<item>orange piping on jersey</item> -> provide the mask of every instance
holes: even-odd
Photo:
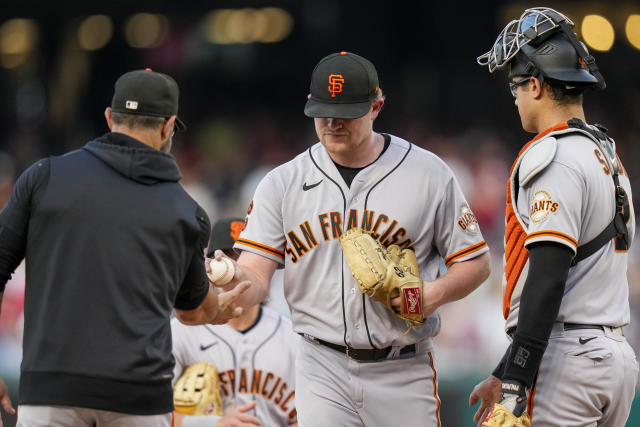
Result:
[[[505,214],[505,273],[506,285],[503,300],[503,314],[505,319],[507,318],[510,310],[510,304],[512,295],[521,273],[528,259],[528,252],[524,246],[525,241],[527,236],[515,213],[511,187],[514,176],[514,170],[519,164],[522,156],[527,149],[535,142],[552,132],[568,129],[569,125],[563,122],[553,126],[536,135],[533,139],[523,146],[518,155],[510,170],[510,176],[507,183],[506,194],[507,204]]]
[[[464,249],[453,254],[445,260],[445,265],[448,267],[452,262],[461,257],[470,254],[479,250],[487,246],[486,242],[484,240],[477,244]]]
[[[537,381],[539,374],[539,370],[536,374],[536,378],[535,378],[533,387],[529,395],[528,399],[527,408],[527,412],[531,421],[532,421],[532,415],[534,403],[534,399],[537,385]]]
[[[249,240],[243,239],[237,239],[236,243],[238,243],[246,245],[263,251],[277,256],[283,259],[284,261],[284,254],[283,252],[265,245],[260,244]]]
[[[175,415],[173,411],[171,413],[171,427],[174,427],[175,419]]]
[[[534,238],[542,236],[547,236],[560,238],[565,240],[572,244],[577,249],[577,241],[568,235],[560,232],[548,230],[543,230],[536,232],[527,235],[526,239],[527,241]]]
[[[428,353],[430,360],[430,365],[433,372],[433,380],[434,392],[434,396],[437,402],[436,412],[437,426],[438,427],[440,427],[440,419],[439,414],[441,403],[437,393],[437,374],[436,370],[434,366],[432,353],[428,351]]]

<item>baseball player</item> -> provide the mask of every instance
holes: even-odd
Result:
[[[524,130],[538,134],[522,148],[512,168],[507,187],[504,288],[503,308],[507,333],[513,341],[492,376],[476,386],[470,397],[470,404],[483,400],[474,420],[486,419],[483,425],[529,425],[528,416],[535,426],[623,426],[628,416],[634,395],[639,364],[622,333],[630,318],[627,275],[627,251],[634,236],[635,224],[629,178],[604,127],[586,125],[582,103],[583,91],[588,88],[605,88],[604,80],[591,56],[573,32],[573,22],[563,14],[548,8],[526,9],[521,17],[507,25],[490,51],[478,58],[480,65],[488,65],[490,71],[507,68],[510,85]]]
[[[242,315],[224,325],[214,325],[187,326],[176,320],[172,319],[173,353],[176,363],[174,370],[174,384],[188,366],[201,361],[213,363],[218,372],[225,415],[221,417],[211,416],[192,416],[175,413],[176,427],[221,426],[297,426],[297,417],[295,403],[295,350],[300,337],[293,332],[290,321],[276,312],[260,304],[246,309]],[[243,218],[220,219],[214,224],[207,252],[211,258],[215,250],[219,249],[232,259],[237,259],[238,255],[232,248],[244,224]]]
[[[465,297],[485,280],[490,272],[488,249],[473,215],[450,169],[437,156],[398,137],[373,131],[373,124],[385,103],[373,63],[353,53],[341,52],[324,57],[314,69],[305,114],[313,118],[320,141],[292,160],[272,170],[260,183],[248,211],[245,227],[234,247],[242,251],[236,266],[235,282],[247,278],[253,283],[239,304],[253,305],[267,294],[271,276],[277,267],[284,267],[284,292],[291,309],[294,330],[305,337],[300,342],[296,363],[296,405],[301,426],[379,426],[420,424],[424,426],[439,426],[439,400],[432,339],[440,331],[439,305]],[[392,245],[414,249],[418,271],[401,265],[389,270],[390,274],[415,279],[408,298],[393,298],[387,307],[360,291],[343,253],[340,239],[349,230],[364,229],[380,247],[379,254]],[[408,310],[418,318],[415,326],[396,316]],[[444,259],[449,270],[439,278],[440,259]]]

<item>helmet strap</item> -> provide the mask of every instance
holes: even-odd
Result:
[[[544,81],[544,76],[542,70],[535,64],[534,60],[527,55],[521,50],[514,59],[522,63],[526,63],[522,68],[521,72],[517,73],[520,75],[523,75],[535,77],[539,80],[541,85]]]
[[[544,81],[544,77],[539,67],[537,67],[533,61],[529,57],[529,62],[525,65],[524,72],[527,74],[537,78],[540,82],[541,85]]]
[[[606,85],[604,78],[600,72],[594,57],[587,52],[584,46],[580,43],[569,25],[564,21],[559,24],[559,25],[563,32],[571,43],[579,56],[584,62],[589,71],[598,81],[596,85],[596,89],[605,89]]]

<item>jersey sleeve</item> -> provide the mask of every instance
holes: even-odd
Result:
[[[525,247],[533,243],[546,241],[559,243],[568,246],[575,254],[577,250],[584,189],[584,181],[577,172],[565,165],[557,162],[552,162],[545,170],[533,179],[525,188],[521,188],[525,197],[518,200],[526,200],[529,206],[517,206],[520,212],[527,210],[529,223],[525,245]]]
[[[276,177],[276,169],[265,176],[259,184],[257,188],[253,199],[250,203],[245,221],[245,226],[234,246],[235,249],[244,250],[264,256],[284,265],[284,255],[286,242],[283,229],[282,204],[284,187]]]
[[[483,253],[488,251],[488,247],[481,233],[477,219],[473,213],[451,171],[447,169],[450,175],[444,187],[444,192],[437,208],[434,224],[434,237],[435,245],[439,253],[444,258],[447,268],[455,262],[465,261],[476,257]]]

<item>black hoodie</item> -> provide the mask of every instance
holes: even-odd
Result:
[[[201,304],[208,290],[202,252],[207,243],[210,226],[206,214],[178,183],[181,176],[174,158],[123,134],[109,133],[75,151],[35,162],[18,180],[8,203],[0,214],[0,290],[22,258],[26,258],[25,317],[19,403],[75,406],[142,415],[167,413],[173,409],[171,382],[174,361],[171,354],[170,314],[173,308],[192,309]]]

